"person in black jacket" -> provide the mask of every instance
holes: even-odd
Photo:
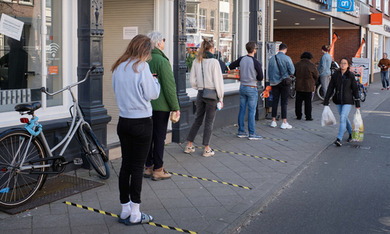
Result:
[[[338,111],[340,115],[340,121],[339,132],[336,141],[334,142],[336,146],[342,146],[341,141],[344,134],[346,128],[349,134],[348,143],[352,138],[352,126],[349,120],[348,121],[348,116],[353,104],[355,104],[356,109],[360,109],[360,105],[358,89],[356,80],[353,73],[349,71],[350,61],[345,57],[340,60],[340,69],[334,72],[331,78],[326,94],[324,101],[324,106],[329,105],[329,100],[331,96],[334,92],[333,101],[336,105]]]

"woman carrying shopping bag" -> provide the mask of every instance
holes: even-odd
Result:
[[[204,157],[209,157],[214,155],[214,151],[209,146],[218,103],[223,107],[224,88],[223,83],[223,77],[218,60],[214,56],[214,43],[205,39],[201,44],[197,58],[193,63],[190,75],[190,81],[192,88],[198,90],[196,102],[196,115],[195,120],[190,130],[188,137],[187,136],[188,143],[184,150],[185,153],[190,153],[195,152],[195,148],[192,144],[200,127],[205,119],[205,123],[203,135],[203,145],[205,146],[203,154]]]
[[[336,105],[338,112],[340,115],[340,121],[339,132],[336,141],[333,143],[337,146],[341,146],[343,144],[341,142],[346,128],[349,134],[348,142],[352,141],[352,126],[349,120],[348,121],[348,116],[353,104],[355,104],[356,109],[360,109],[360,103],[358,89],[356,81],[353,73],[349,71],[350,61],[345,57],[340,60],[340,69],[335,71],[331,78],[326,94],[324,101],[324,106],[329,106],[329,100],[335,89],[335,93],[333,97],[333,101]]]

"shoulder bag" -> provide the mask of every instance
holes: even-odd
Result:
[[[282,84],[286,86],[288,86],[292,84],[292,80],[291,77],[289,77],[283,78],[282,75],[280,67],[278,62],[277,55],[275,55],[275,59],[277,64],[280,75],[282,79]]]
[[[204,73],[203,70],[203,61],[201,64],[202,70],[203,86],[204,86],[203,89],[203,96],[201,96],[205,99],[214,100],[218,100],[217,94],[216,90],[208,89],[205,87]]]

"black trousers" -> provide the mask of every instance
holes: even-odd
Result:
[[[141,196],[143,173],[144,165],[149,151],[152,137],[153,122],[151,117],[138,119],[129,119],[120,117],[117,128],[117,133],[120,139],[122,158],[122,163],[119,175],[119,181],[120,203],[128,203],[130,200],[135,203],[141,203],[140,194]]]
[[[170,112],[160,111],[153,111],[153,117],[152,115],[153,123],[153,135],[148,156],[145,165],[148,167],[154,165],[154,169],[158,169],[162,167],[163,165],[163,158],[165,142],[167,130],[168,120],[169,120]]]
[[[312,111],[312,103],[311,99],[312,97],[312,92],[302,92],[298,91],[296,92],[295,111],[297,118],[302,118],[302,102],[306,103],[305,104],[305,118],[307,119],[311,119],[312,117],[311,113]]]
[[[283,85],[282,82],[275,86],[272,86],[272,93],[273,97],[272,108],[272,117],[276,117],[277,113],[278,105],[279,101],[279,97],[281,97],[281,111],[282,119],[286,119],[287,117],[287,109],[288,99],[290,88],[291,87],[287,85]]]

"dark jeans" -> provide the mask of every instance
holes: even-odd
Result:
[[[203,135],[203,145],[208,145],[210,144],[211,136],[212,131],[217,109],[217,105],[218,101],[216,100],[205,99],[202,97],[203,93],[203,91],[198,91],[198,93],[196,103],[196,115],[195,120],[190,130],[187,140],[193,142],[199,129],[203,122],[204,116],[205,118],[205,123]]]
[[[122,204],[130,202],[129,196],[130,194],[131,201],[135,203],[142,203],[140,198],[142,187],[143,171],[146,158],[148,154],[152,137],[153,122],[151,117],[138,119],[129,119],[120,117],[117,128],[117,133],[120,139],[122,158],[122,163],[119,175],[119,183],[120,201]],[[131,175],[131,181],[129,180]]]
[[[153,117],[152,115],[153,123],[153,135],[148,156],[145,165],[148,167],[154,165],[154,169],[158,169],[162,167],[163,165],[163,160],[164,148],[167,130],[168,120],[169,120],[170,112],[160,111],[153,111]]]
[[[279,83],[278,85],[274,86],[272,86],[273,101],[272,104],[272,117],[276,117],[277,113],[277,110],[279,101],[279,97],[281,97],[281,111],[282,119],[286,119],[287,117],[287,108],[289,92],[290,91],[289,88],[290,86]]]
[[[313,92],[303,92],[297,91],[296,94],[295,111],[297,118],[301,118],[302,116],[302,103],[304,100],[305,106],[305,118],[307,119],[311,119],[312,117],[311,113],[312,111],[312,104],[311,100]]]

